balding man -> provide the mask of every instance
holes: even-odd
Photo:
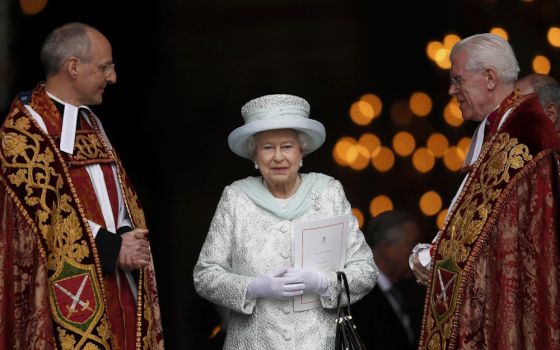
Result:
[[[79,23],[70,23],[56,29],[48,35],[42,47],[41,54],[47,81],[40,84],[32,91],[18,94],[0,130],[0,316],[0,349],[163,349],[163,341],[154,271],[143,212],[137,196],[99,120],[88,106],[101,104],[105,88],[117,80],[111,45],[105,36],[93,27]]]

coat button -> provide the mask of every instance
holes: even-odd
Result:
[[[282,251],[281,254],[282,258],[286,259],[290,257],[288,256],[290,256],[288,252],[284,251]]]
[[[283,336],[286,341],[287,341],[291,340],[291,336],[289,331],[284,331],[284,332]]]
[[[280,227],[280,231],[284,233],[285,233],[289,230],[288,229],[287,225],[284,224]]]

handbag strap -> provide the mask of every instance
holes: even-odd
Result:
[[[346,306],[348,316],[351,316],[350,303],[350,295],[348,282],[345,273],[341,271],[337,271],[337,278],[339,286],[339,291],[337,301],[337,312],[339,316],[340,314],[340,303],[342,295],[345,291],[347,298],[347,308]]]

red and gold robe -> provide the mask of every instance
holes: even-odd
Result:
[[[470,171],[469,177],[449,215],[448,219],[436,244],[431,271],[432,278],[427,292],[420,345],[421,349],[560,349],[560,262],[559,258],[560,198],[560,143],[553,126],[542,110],[535,95],[524,96],[514,93],[499,106],[480,155]],[[509,116],[499,128],[500,122],[506,111],[513,108]]]
[[[82,133],[77,132],[74,155],[63,154],[58,148],[61,126],[61,116],[41,85],[32,94],[30,100],[16,99],[0,131],[0,267],[0,349],[126,349],[150,349],[163,349],[163,341],[158,298],[153,264],[139,271],[137,300],[127,303],[120,294],[114,274],[103,275],[95,242],[87,219],[103,224],[103,217],[90,180],[83,165],[98,163],[116,164],[119,186],[130,218],[135,228],[146,228],[143,211],[136,194],[116,154],[105,143],[99,127],[93,119],[93,129]],[[43,118],[49,132],[44,132],[24,106],[25,101]],[[125,324],[121,316],[125,311],[124,305],[132,305],[133,321]]]

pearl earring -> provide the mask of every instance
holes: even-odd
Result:
[[[303,165],[303,160],[300,160],[299,167],[302,167]]]
[[[259,167],[256,161],[254,164],[254,168],[257,169],[259,169]]]

